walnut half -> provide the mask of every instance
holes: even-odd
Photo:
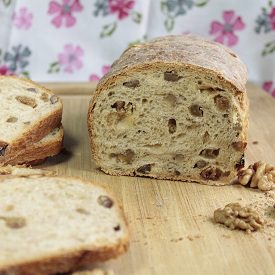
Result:
[[[249,233],[259,230],[262,228],[265,222],[263,218],[255,211],[248,207],[244,207],[242,206],[238,203],[231,203],[226,205],[223,209],[220,208],[214,211],[214,218],[215,222],[223,224],[228,227],[232,230],[238,229],[243,230]]]
[[[265,163],[261,161],[259,161],[250,166],[246,169],[243,169],[238,172],[238,180],[240,184],[254,188],[257,188],[263,191],[266,191],[275,190],[275,167],[271,165]]]

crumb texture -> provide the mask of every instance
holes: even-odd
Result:
[[[128,235],[126,224],[120,209],[113,197],[100,187],[75,179],[52,177],[38,177],[36,178],[8,178],[0,181],[0,245],[1,249],[0,258],[0,272],[11,266],[15,267],[25,263],[39,262],[42,267],[46,260],[54,268],[54,259],[60,257],[67,257],[74,263],[73,255],[92,252],[93,258],[104,259],[104,253],[107,253],[105,258],[115,257],[124,251],[116,251],[120,246],[127,245]],[[60,270],[57,265],[55,273]],[[108,250],[112,250],[112,255]],[[75,264],[77,268],[77,260]]]
[[[214,211],[214,218],[215,222],[223,224],[228,227],[232,230],[238,230],[236,229],[247,231],[245,232],[250,233],[256,231],[257,231],[263,228],[265,221],[260,215],[259,213],[249,207],[244,207],[242,206],[238,203],[231,203],[227,205],[222,209],[220,208]]]
[[[15,140],[24,132],[31,128],[36,123],[40,121],[42,116],[47,116],[62,107],[59,99],[47,90],[31,82],[26,81],[19,78],[11,77],[0,77],[0,111],[1,109],[0,123],[2,126],[0,130],[1,141],[8,143],[11,143]],[[55,102],[49,100],[53,97],[57,98]]]
[[[201,51],[210,47],[219,48],[219,46],[202,42],[201,49],[196,40],[186,37],[173,37],[154,40],[148,44],[142,44],[128,49],[113,66],[110,74],[100,81],[95,97],[91,104],[89,116],[89,128],[93,153],[98,165],[105,172],[116,175],[129,175],[148,176],[158,178],[202,182],[208,184],[228,184],[235,177],[237,172],[244,164],[244,153],[247,143],[247,98],[244,89],[241,94],[237,88],[220,78],[218,73],[223,67],[217,63],[217,73],[207,70],[207,66],[199,67],[204,63],[197,60],[188,62],[183,58],[180,63],[172,59],[171,55],[184,54],[191,50],[188,43]],[[235,57],[227,53],[229,67]],[[122,64],[126,62],[129,66],[122,72]],[[157,62],[150,56],[154,53],[156,59],[160,58],[161,63]],[[206,56],[195,57],[206,60]],[[183,42],[183,46],[179,46],[179,42]],[[168,54],[167,61],[164,53]],[[222,47],[219,51],[226,51]],[[162,56],[158,51],[163,51]]]

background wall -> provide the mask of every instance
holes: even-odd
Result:
[[[224,44],[230,47],[239,54],[248,67],[250,81],[256,82],[275,97],[275,5],[272,1],[258,0],[97,0],[0,0],[0,74],[12,74],[25,75],[37,81],[85,81],[98,79],[109,70],[109,66],[129,44],[165,34],[182,34],[191,32],[205,36]]]

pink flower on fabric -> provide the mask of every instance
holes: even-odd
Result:
[[[0,67],[0,75],[5,75],[9,76],[16,75],[11,71],[10,71],[8,67],[5,65],[4,65]]]
[[[273,82],[271,81],[268,81],[264,82],[262,86],[263,90],[264,90],[266,91],[274,97],[275,97],[275,87],[273,87]]]
[[[72,73],[75,71],[80,70],[83,66],[82,58],[84,54],[84,53],[83,49],[79,46],[73,46],[72,44],[68,44],[64,46],[64,52],[59,54],[58,57],[58,61],[61,66],[65,72]]]
[[[26,30],[30,28],[32,24],[33,15],[32,13],[28,11],[27,7],[21,7],[18,12],[14,12],[13,16],[12,17],[13,22],[15,26],[19,29],[24,29]]]
[[[129,13],[130,10],[133,9],[134,5],[135,5],[135,1],[133,0],[108,0],[109,8],[110,13],[113,14],[118,13],[118,19],[121,20],[127,17],[128,17]]]
[[[52,1],[49,3],[49,7],[48,14],[56,14],[56,15],[52,20],[51,22],[56,28],[60,28],[62,26],[71,27],[76,24],[76,19],[73,15],[74,12],[79,12],[83,10],[83,6],[81,4],[79,0],[62,0],[62,4],[61,4],[56,1]]]
[[[271,21],[272,29],[275,30],[275,7],[273,7],[269,15],[270,21]]]
[[[106,65],[104,66],[103,66],[101,70],[102,74],[102,76],[103,76],[109,72],[111,67],[110,65]],[[91,76],[90,74],[89,80],[92,81],[99,81],[101,77],[96,74],[92,74]]]
[[[211,24],[210,34],[217,34],[215,41],[228,46],[233,46],[237,44],[238,42],[238,36],[234,32],[242,30],[246,27],[241,17],[237,16],[236,18],[234,11],[224,11],[223,13],[223,17],[224,23],[222,23],[217,21],[213,21]]]

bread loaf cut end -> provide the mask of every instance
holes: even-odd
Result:
[[[161,179],[167,179],[198,182],[213,185],[229,184],[232,179],[236,176],[236,172],[244,166],[244,153],[247,143],[248,103],[245,88],[246,77],[245,68],[237,56],[223,46],[197,38],[176,36],[169,39],[165,38],[139,45],[128,49],[113,66],[109,74],[100,81],[93,99],[90,104],[88,123],[92,149],[92,153],[98,166],[105,172],[114,175],[146,176]],[[235,66],[234,76],[230,71]],[[193,58],[195,48],[197,56]],[[204,66],[205,61],[211,63]]]

